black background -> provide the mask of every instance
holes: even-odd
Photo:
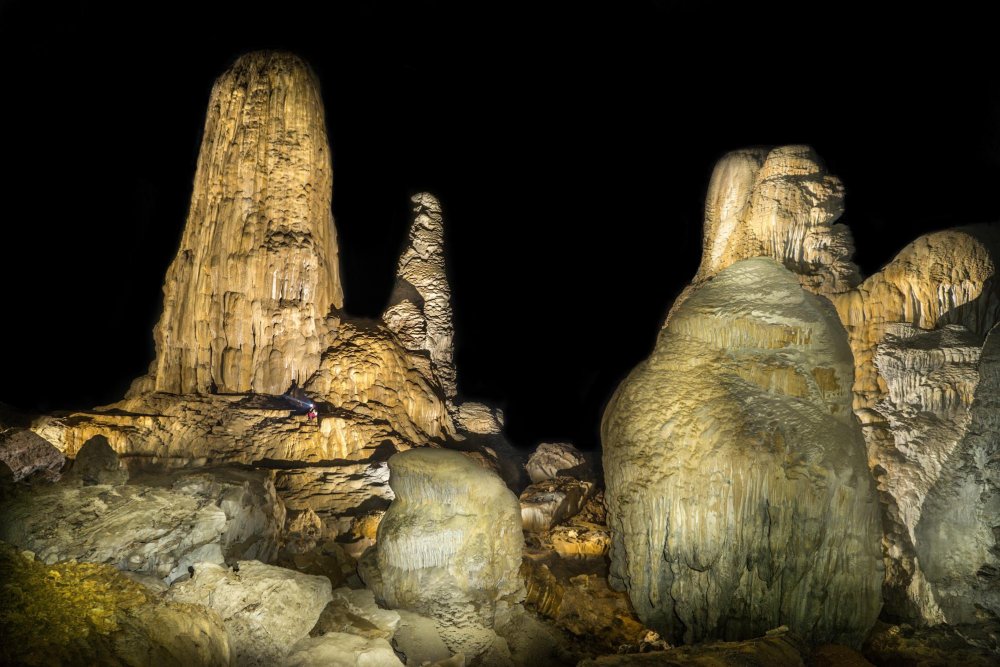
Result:
[[[693,274],[699,262],[702,202],[713,164],[725,151],[754,144],[810,143],[847,185],[847,214],[866,276],[919,234],[940,227],[1000,219],[1000,89],[992,40],[975,29],[992,25],[985,17],[897,14],[885,20],[834,13],[809,18],[796,11],[700,9],[673,3],[537,4],[328,3],[322,15],[305,5],[273,3],[262,10],[244,3],[124,10],[92,2],[0,4],[3,144],[0,349],[5,357],[0,401],[29,410],[87,407],[117,400],[153,358],[152,327],[160,312],[162,279],[181,236],[211,83],[241,52],[261,48],[291,49],[307,59],[321,78],[334,157],[334,205],[348,313],[376,317],[385,305],[410,213],[409,195],[427,189],[443,201],[455,311],[460,391],[506,408],[510,438],[522,448],[555,438],[593,449],[602,406],[621,378],[648,353],[669,304]]]

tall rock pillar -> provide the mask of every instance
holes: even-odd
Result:
[[[256,52],[241,56],[213,87],[197,167],[189,212],[178,252],[169,268],[164,285],[164,310],[155,330],[156,354],[151,381],[137,387],[175,393],[242,392],[281,393],[295,380],[303,381],[318,368],[328,327],[327,316],[343,304],[336,236],[331,210],[332,167],[318,80],[304,61],[290,53]]]

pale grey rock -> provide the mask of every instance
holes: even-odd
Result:
[[[394,610],[381,609],[376,603],[373,592],[368,589],[354,589],[343,587],[333,591],[331,600],[321,614],[316,624],[309,633],[314,637],[335,632],[354,634],[362,637],[391,639],[400,623],[400,614]]]
[[[49,563],[68,559],[111,564],[123,570],[155,576],[169,583],[187,574],[187,567],[200,559],[218,563],[244,557],[269,560],[276,554],[286,513],[266,473],[234,471],[144,477],[122,486],[58,483],[15,498],[1,508],[0,539],[36,552],[41,560]]]
[[[541,443],[530,456],[525,467],[531,482],[535,483],[553,479],[559,476],[569,476],[581,479],[589,479],[590,473],[586,457],[570,443]]]
[[[400,667],[404,664],[398,658],[387,640],[378,638],[367,638],[352,634],[334,632],[318,637],[310,637],[301,640],[294,645],[289,653],[281,662],[282,667]]]
[[[427,663],[436,663],[450,659],[452,654],[438,633],[436,624],[433,619],[407,610],[399,610],[400,623],[392,641],[396,649],[405,656],[405,662],[408,667],[423,665]],[[464,657],[462,662],[464,666]]]
[[[502,480],[460,452],[422,447],[397,454],[389,460],[391,487],[397,496],[379,524],[376,546],[368,551],[359,566],[362,577],[384,607],[406,609],[428,615],[438,624],[439,633],[450,650],[472,656],[488,647],[498,608],[524,598],[524,587],[518,574],[523,544],[519,504]]]
[[[987,338],[978,362],[978,383],[966,417],[968,424],[961,430],[963,437],[952,448],[933,484],[927,491],[918,523],[913,531],[915,551],[923,572],[932,601],[944,621],[951,625],[976,624],[988,620],[995,624],[1000,620],[1000,326],[994,328]],[[994,651],[1000,645],[994,638]],[[916,450],[922,443],[910,445]]]
[[[882,565],[878,505],[859,424],[851,411],[853,359],[843,328],[830,304],[804,291],[793,275],[770,259],[758,258],[733,263],[693,292],[674,311],[653,352],[618,388],[604,415],[602,430],[608,521],[612,531],[612,580],[626,586],[640,619],[672,640],[699,641],[712,638],[745,639],[784,623],[810,640],[859,644],[881,608]]]
[[[326,605],[331,599],[331,583],[326,577],[308,575],[254,561],[239,561],[237,571],[211,563],[194,564],[194,577],[171,587],[166,595],[168,600],[202,605],[216,611],[222,618],[229,635],[235,664],[268,666],[280,663],[298,641],[306,638]]]
[[[456,371],[454,364],[452,308],[450,298],[450,289],[445,270],[444,227],[440,204],[436,198],[427,193],[419,193],[412,198],[415,216],[410,228],[408,242],[399,260],[396,283],[382,321],[396,334],[407,349],[427,351],[431,361],[433,372],[449,400],[454,399],[457,391]]]
[[[579,513],[595,490],[595,483],[583,481],[569,477],[558,477],[532,484],[523,491],[519,498],[523,529],[532,532],[546,531]]]

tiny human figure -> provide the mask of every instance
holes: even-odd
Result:
[[[315,407],[314,407],[310,409],[311,410],[307,413],[307,417],[309,421],[316,419],[317,419],[318,415],[317,411]]]

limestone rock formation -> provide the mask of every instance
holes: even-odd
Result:
[[[86,485],[118,485],[125,484],[128,480],[128,473],[121,461],[104,436],[96,435],[88,440],[78,451],[67,479],[81,482]]]
[[[34,552],[47,563],[70,559],[115,565],[119,569],[156,576],[168,583],[188,574],[187,566],[199,561],[222,562],[242,557],[269,560],[276,554],[285,512],[266,473],[221,471],[150,477],[122,486],[72,484],[69,480],[19,495],[0,508],[0,539]]]
[[[165,601],[108,565],[70,562],[48,565],[36,561],[30,553],[18,554],[8,544],[0,544],[0,664],[49,665],[127,665],[139,667],[190,667],[197,665],[227,667],[232,663],[227,633],[218,614],[201,606]]]
[[[535,483],[553,479],[562,475],[586,479],[590,478],[587,460],[583,453],[568,443],[541,443],[530,456],[525,467],[531,482]]]
[[[318,369],[332,309],[343,306],[336,236],[331,213],[332,169],[321,95],[316,77],[302,60],[288,53],[256,52],[242,56],[216,81],[211,94],[188,217],[178,253],[169,268],[164,286],[164,310],[155,331],[157,355],[149,376],[134,385],[135,394],[153,389],[173,393],[253,392],[280,394],[296,379],[303,381]]]
[[[858,269],[851,260],[854,249],[849,228],[836,222],[843,212],[843,185],[837,177],[828,173],[816,153],[809,146],[784,146],[773,148],[754,148],[730,152],[719,161],[713,173],[706,198],[702,262],[695,280],[697,285],[738,260],[760,256],[772,257],[794,273],[804,288],[818,294],[837,294],[853,288],[859,281]]]
[[[518,501],[500,479],[459,452],[422,448],[399,453],[389,459],[390,483],[396,497],[379,525],[377,543],[362,561],[362,576],[383,606],[417,611],[436,619],[442,638],[451,650],[472,655],[482,652],[491,640],[498,607],[518,602],[525,594],[518,574],[523,543]]]
[[[586,561],[561,558],[543,550],[526,552],[521,570],[526,590],[525,606],[542,616],[553,620],[557,626],[583,641],[596,643],[602,652],[610,652],[625,644],[640,644],[648,629],[635,617],[626,594],[613,590],[608,586],[605,560],[590,559]]]
[[[579,480],[569,477],[557,477],[557,478],[532,484],[523,491],[519,498],[523,529],[534,532],[546,531],[579,513],[596,488],[594,483]]]
[[[278,665],[297,642],[306,637],[331,598],[331,584],[325,577],[307,575],[253,561],[239,561],[237,571],[211,563],[195,563],[193,577],[171,587],[167,594],[168,600],[205,606],[215,611],[222,617],[230,639],[235,665]]]
[[[582,661],[578,667],[694,667],[711,666],[802,667],[810,654],[808,644],[786,628],[777,628],[760,637],[737,642],[718,642],[695,646],[678,647],[669,650],[638,654],[632,653],[617,655],[602,656],[595,659]]]
[[[399,259],[396,282],[383,318],[386,324],[399,338],[407,349],[424,351],[429,355],[434,373],[449,400],[454,399],[457,392],[456,370],[454,364],[452,311],[450,297],[450,288],[445,271],[444,228],[440,204],[435,197],[427,193],[419,193],[412,198],[415,216],[410,228],[408,243]]]
[[[294,644],[289,653],[281,662],[282,667],[311,667],[320,666],[343,667],[402,667],[403,663],[398,658],[387,640],[379,638],[368,638],[346,633],[331,633],[318,637],[307,637]]]
[[[809,640],[858,644],[880,611],[882,571],[878,507],[859,426],[850,408],[853,359],[843,329],[829,304],[803,290],[794,276],[771,259],[757,258],[734,263],[697,288],[675,309],[651,356],[631,373],[612,397],[602,423],[608,519],[613,532],[612,576],[626,586],[639,618],[671,639],[748,638],[785,623]]]
[[[19,481],[36,474],[49,481],[58,480],[66,457],[50,443],[28,429],[0,424],[0,462],[10,468],[12,481]]]
[[[997,538],[989,538],[997,513],[990,508],[990,492],[961,496],[957,479],[968,472],[970,450],[963,443],[985,427],[973,422],[971,411],[974,395],[985,401],[986,388],[976,391],[983,372],[981,350],[986,333],[1000,320],[1000,281],[996,276],[1000,245],[1000,227],[972,226],[928,234],[907,245],[883,270],[865,280],[856,290],[831,297],[848,332],[856,361],[854,409],[863,422],[868,454],[885,509],[886,609],[892,616],[926,623],[967,622],[969,607],[958,600],[979,598],[978,590],[988,581],[972,573],[987,563],[981,550],[991,548]],[[977,547],[966,541],[961,556],[923,545],[918,525],[923,522],[932,489],[937,495],[930,523],[949,516],[967,528]],[[932,586],[926,576],[928,568],[951,573],[949,583]],[[1000,466],[986,457],[972,466],[989,478]],[[987,435],[976,448],[982,457],[989,448]],[[942,608],[939,596],[951,598]],[[974,529],[968,522],[979,521]]]
[[[389,421],[395,431],[412,444],[423,445],[429,440],[440,440],[456,431],[441,394],[443,384],[439,384],[433,361],[401,349],[391,334],[377,323],[353,320],[343,323],[324,354],[317,372],[306,385],[307,391],[336,408]]]
[[[502,433],[504,423],[504,416],[502,410],[495,408],[479,402],[466,401],[455,406],[454,417],[458,427],[465,432],[476,434],[494,435]]]
[[[374,594],[368,589],[353,590],[349,588],[338,588],[332,592],[332,598],[320,615],[315,625],[310,632],[311,636],[316,637],[332,633],[347,633],[369,638],[392,639],[400,623],[400,616],[398,612],[379,608],[374,599]]]
[[[913,534],[916,554],[936,605],[946,622],[954,626],[988,623],[996,633],[1000,628],[1000,324],[987,336],[978,365],[978,384],[967,415],[968,425],[961,430],[963,437],[953,448],[936,477],[934,485],[929,489]],[[993,634],[992,649],[1000,654],[1000,634]],[[912,446],[916,450],[923,442]]]

